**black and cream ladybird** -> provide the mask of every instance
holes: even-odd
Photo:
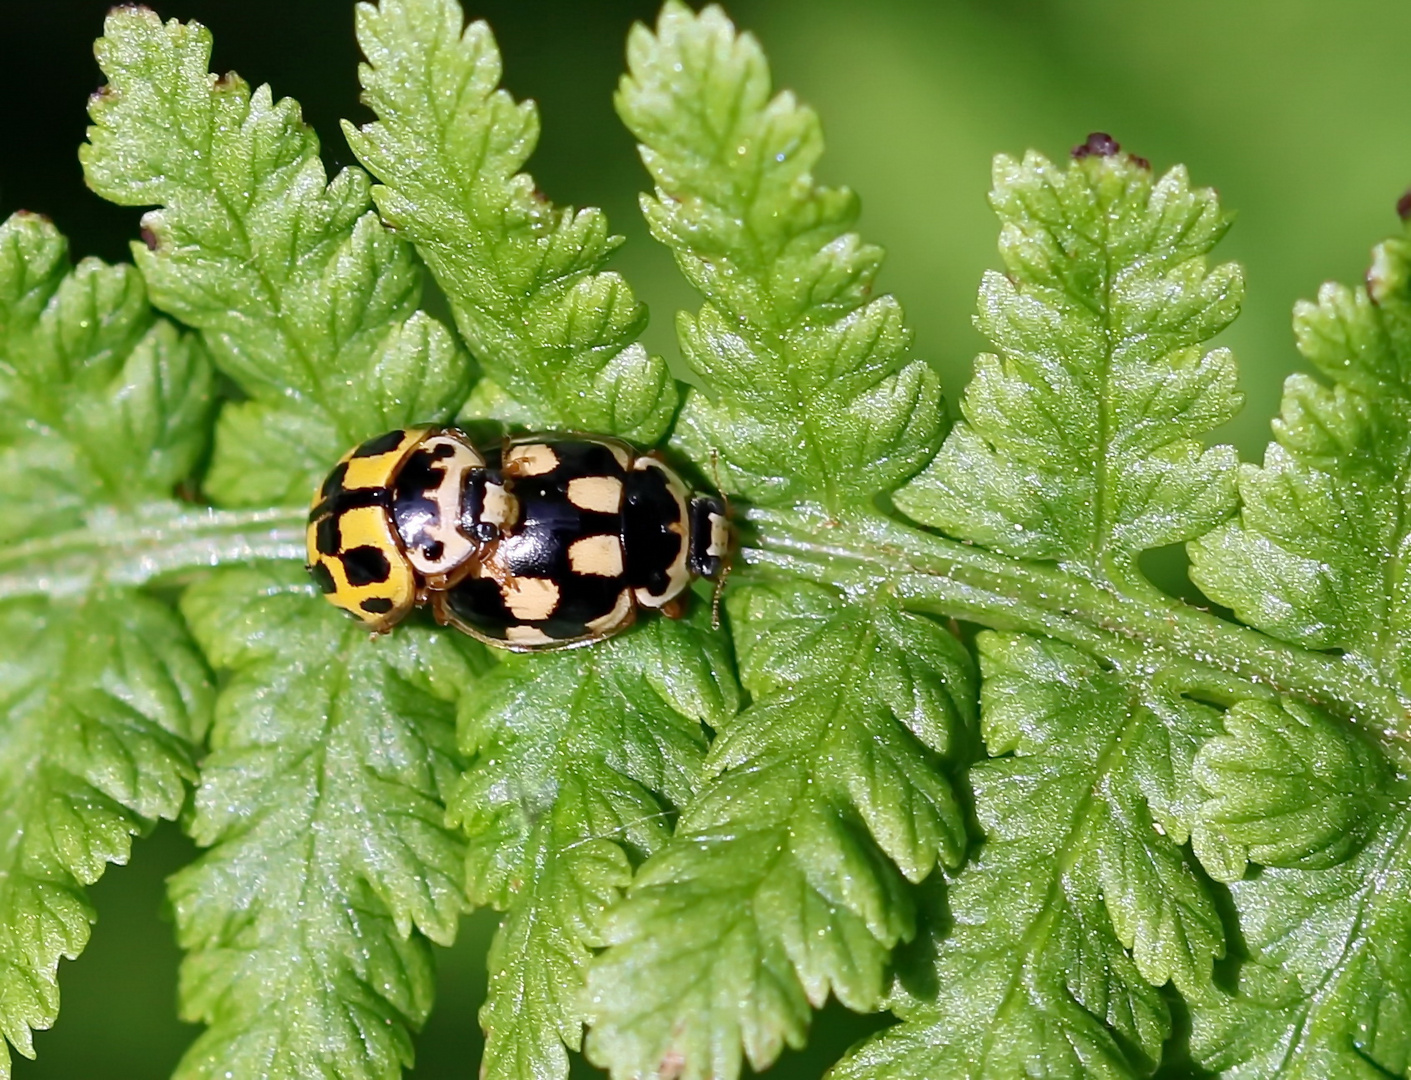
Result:
[[[456,428],[417,428],[389,433],[363,444],[341,459],[314,498],[308,533],[309,569],[328,599],[378,633],[389,629],[419,603],[429,605],[438,620],[497,647],[523,651],[573,647],[603,639],[629,626],[643,607],[678,616],[682,594],[693,577],[720,578],[730,546],[730,532],[721,500],[694,493],[666,463],[610,437],[556,434],[526,435],[480,451]]]

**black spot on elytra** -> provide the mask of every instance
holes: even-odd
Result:
[[[360,587],[385,582],[390,576],[391,566],[384,552],[372,545],[362,545],[343,553],[341,559],[349,585]]]
[[[333,469],[325,480],[320,491],[321,498],[326,500],[342,491],[348,467],[348,462],[341,462]]]
[[[341,513],[356,509],[370,507],[379,507],[387,510],[391,505],[392,499],[391,492],[386,487],[373,487],[346,491],[336,503],[336,511]]]
[[[329,514],[319,520],[315,528],[316,542],[316,548],[319,553],[328,556],[334,555],[338,552],[341,540],[337,514]]]
[[[399,429],[392,431],[363,443],[351,456],[355,458],[366,458],[375,457],[390,452],[400,445],[405,435],[404,431]]]
[[[461,620],[487,636],[501,640],[507,638],[507,627],[520,624],[505,604],[502,593],[495,582],[486,578],[465,578],[445,595],[447,606]]]
[[[586,623],[562,618],[556,616],[535,625],[551,638],[562,641],[577,639],[587,636],[589,632]]]
[[[370,614],[385,614],[391,610],[393,606],[393,600],[383,597],[375,597],[363,600],[360,605],[361,609]]]
[[[621,578],[607,578],[594,575],[568,574],[558,580],[559,594],[555,607],[549,618],[532,623],[554,638],[569,638],[581,636],[587,632],[587,623],[611,614],[625,585]]]
[[[308,568],[310,574],[324,595],[335,593],[337,586],[328,568],[324,563],[320,562],[314,564]]]
[[[1121,151],[1120,144],[1109,134],[1101,132],[1090,133],[1085,142],[1072,148],[1071,153],[1075,159],[1082,159],[1090,156],[1105,157],[1114,156]]]

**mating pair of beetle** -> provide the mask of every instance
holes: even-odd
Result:
[[[376,632],[387,631],[418,605],[429,605],[436,619],[494,646],[520,651],[566,648],[599,641],[630,626],[641,606],[679,617],[683,593],[694,576],[719,579],[726,566],[731,536],[724,505],[716,497],[692,493],[676,472],[657,458],[610,437],[554,434],[525,435],[478,450],[458,428],[419,427],[393,431],[359,445],[338,462],[314,497],[307,533],[309,570],[328,599]]]

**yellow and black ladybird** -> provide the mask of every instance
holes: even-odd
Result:
[[[720,577],[731,539],[723,504],[713,497],[694,494],[667,464],[610,437],[554,434],[525,435],[479,452],[455,429],[416,428],[373,439],[343,458],[315,498],[309,530],[310,570],[330,600],[378,632],[389,628],[417,603],[428,604],[438,620],[497,647],[523,651],[573,647],[603,639],[631,625],[640,606],[678,616],[682,594],[693,577]],[[385,557],[387,573],[372,581],[384,564],[359,547],[376,547]],[[352,529],[340,525],[346,513],[357,513]],[[377,524],[377,543],[367,538]]]
[[[359,445],[340,459],[313,497],[307,532],[308,569],[327,599],[377,632],[385,631],[406,616],[416,604],[418,581],[398,537],[391,517],[392,483],[407,456],[426,438],[429,429],[416,428],[392,431]]]

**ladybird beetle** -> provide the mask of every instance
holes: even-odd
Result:
[[[481,450],[455,428],[418,427],[391,432],[364,443],[341,458],[313,498],[307,535],[310,573],[329,600],[375,632],[386,632],[419,604],[429,606],[437,620],[495,646],[523,652],[567,648],[599,641],[630,626],[641,607],[678,617],[683,592],[694,577],[721,579],[732,540],[722,500],[693,492],[666,463],[611,437],[550,433],[521,436]]]

